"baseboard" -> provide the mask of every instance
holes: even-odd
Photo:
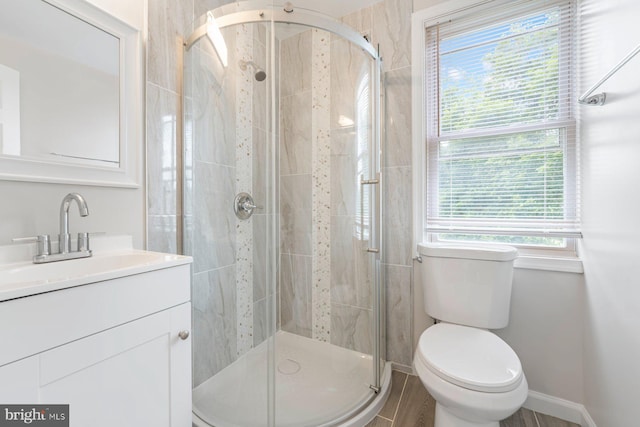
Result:
[[[534,391],[528,391],[528,397],[523,406],[528,409],[578,424],[584,427],[597,427],[595,423],[589,414],[584,405],[563,399],[541,393]]]
[[[584,406],[583,405],[582,421],[581,426],[584,427],[597,427],[596,424]]]
[[[391,362],[392,364],[392,370],[394,370],[409,374],[410,375],[416,375],[412,367],[401,364],[395,362]]]

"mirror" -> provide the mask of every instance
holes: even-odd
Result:
[[[139,87],[139,48],[138,31],[83,0],[0,0],[0,178],[15,180],[30,180],[52,182],[75,182],[88,185],[137,186],[136,153],[132,148],[139,139],[139,126],[131,126],[135,121],[134,113],[140,101],[128,89]]]
[[[83,163],[112,167],[119,167],[119,104],[119,40],[112,35],[81,20],[60,9],[41,0],[12,1],[11,13],[0,14],[0,104],[2,111],[0,118],[0,154],[4,156],[20,156],[57,162]],[[85,135],[93,135],[89,144]]]

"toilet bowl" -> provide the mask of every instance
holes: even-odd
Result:
[[[421,267],[425,312],[440,322],[426,329],[421,335],[414,357],[414,369],[426,388],[436,401],[435,427],[499,427],[499,422],[516,412],[527,398],[528,386],[519,358],[509,345],[488,329],[502,329],[508,324],[514,260],[518,254],[514,247],[496,245],[425,243],[417,246],[423,260]]]
[[[517,356],[509,346],[497,336],[485,330],[444,323],[440,323],[429,328],[421,335],[414,359],[414,368],[425,387],[436,401],[436,418],[435,427],[499,427],[499,421],[508,417],[519,409],[526,399],[528,391],[528,385]]]

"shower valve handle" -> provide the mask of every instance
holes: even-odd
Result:
[[[236,215],[239,219],[244,220],[248,219],[253,213],[255,209],[261,209],[264,207],[255,205],[254,201],[251,195],[243,192],[237,195],[234,201],[234,211]]]
[[[264,208],[262,206],[258,206],[254,204],[247,200],[242,204],[242,208],[246,211],[250,211],[254,209],[260,209]]]

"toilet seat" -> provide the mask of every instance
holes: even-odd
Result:
[[[427,329],[421,336],[416,354],[424,365],[436,375],[446,381],[467,389],[490,393],[499,393],[513,390],[519,386],[523,378],[523,373],[520,361],[515,353],[504,341],[494,334],[485,330],[459,325],[444,323],[439,323]]]

